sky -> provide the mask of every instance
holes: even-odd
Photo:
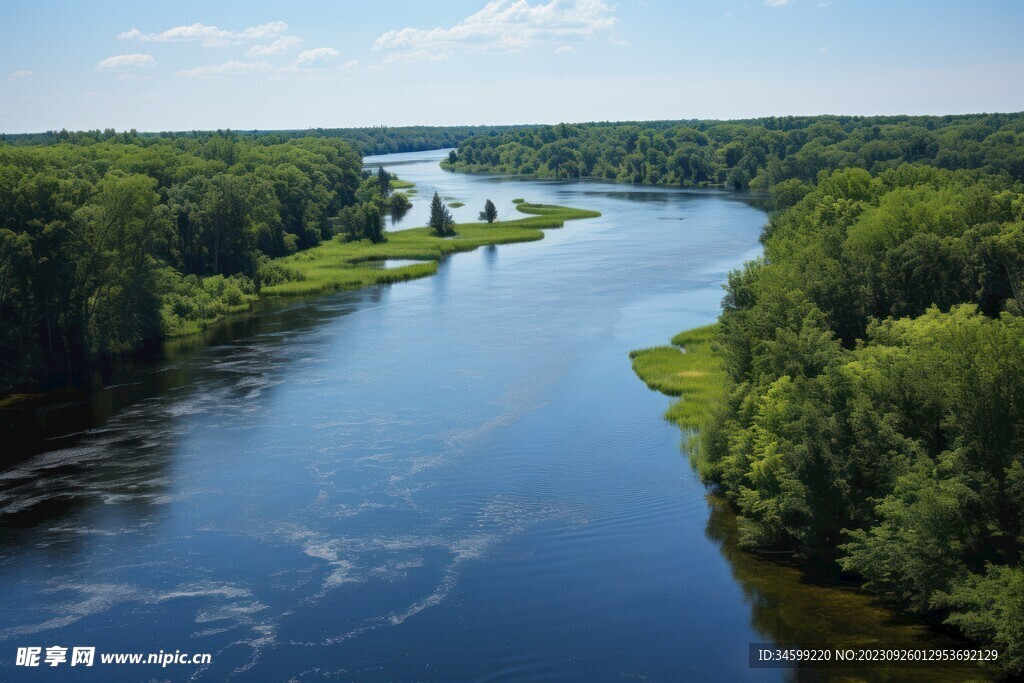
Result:
[[[101,3],[5,0],[0,8],[0,131],[7,133],[105,128],[121,130],[276,129],[365,126],[495,124],[706,118],[726,119],[795,114],[939,114],[1024,111],[1024,2],[1009,0],[539,0],[362,1],[122,2],[107,0]]]

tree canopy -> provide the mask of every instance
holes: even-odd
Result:
[[[246,308],[261,284],[279,277],[271,259],[317,244],[338,232],[339,215],[356,206],[364,214],[361,238],[384,239],[379,209],[409,202],[399,194],[383,199],[377,179],[363,176],[360,156],[344,141],[325,138],[298,138],[274,144],[257,143],[233,135],[147,139],[131,135],[113,135],[102,141],[40,145],[0,144],[0,310],[4,322],[0,336],[0,391],[45,380],[50,374],[84,366],[91,359],[131,351],[148,339],[193,331],[224,314]],[[378,189],[364,196],[359,193],[368,184]]]

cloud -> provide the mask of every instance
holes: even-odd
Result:
[[[778,7],[785,6],[791,4],[792,0],[765,0],[764,4],[770,7]]]
[[[351,59],[344,64],[342,68],[347,69],[351,69],[357,67],[359,63],[359,61],[355,59]]]
[[[114,70],[150,67],[155,64],[155,60],[152,55],[134,53],[136,54],[130,54],[113,56],[100,61],[95,67],[96,70]]]
[[[444,61],[450,58],[447,53],[433,53],[427,50],[415,50],[417,51],[393,53],[386,56],[383,60],[388,63],[394,63],[418,61]]]
[[[458,50],[482,52],[511,52],[526,49],[545,42],[576,40],[591,40],[602,37],[612,44],[627,44],[614,33],[619,20],[612,14],[612,8],[601,0],[551,0],[547,3],[531,5],[527,0],[493,0],[477,12],[449,28],[438,27],[433,29],[409,28],[388,31],[377,38],[373,46],[374,51],[394,50],[393,54],[404,54],[402,58],[391,58],[386,61],[411,61],[418,53],[429,59],[443,59]]]
[[[289,27],[284,21],[275,21],[257,26],[249,27],[241,31],[231,31],[200,23],[178,26],[159,33],[144,34],[136,28],[120,33],[117,38],[124,40],[138,40],[146,42],[199,42],[205,46],[223,46],[237,43],[246,40],[258,40],[271,38],[284,32]]]
[[[568,45],[562,45],[554,50],[555,53],[571,53],[575,51],[574,48]]]
[[[820,46],[817,51],[820,53],[824,53],[828,51],[828,47],[826,46]]]
[[[221,76],[250,75],[272,70],[272,65],[265,61],[249,62],[230,61],[219,65],[209,65],[187,70],[178,71],[175,77],[188,78],[200,78]]]
[[[295,47],[302,45],[304,41],[296,36],[284,36],[268,44],[262,44],[254,45],[245,53],[250,56],[268,56],[282,54]]]
[[[20,70],[12,72],[8,75],[7,80],[14,80],[30,78],[34,77],[34,73],[29,70]]]
[[[297,67],[305,67],[314,65],[318,63],[325,62],[339,55],[338,51],[329,47],[322,47],[304,51],[299,54],[294,65]]]

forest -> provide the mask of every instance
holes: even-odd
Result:
[[[48,131],[40,133],[0,134],[0,141],[14,145],[89,144],[128,137],[140,144],[158,143],[162,140],[197,139],[202,141],[214,137],[230,137],[236,140],[244,139],[264,145],[271,145],[302,138],[316,138],[339,139],[348,143],[362,155],[372,155],[442,149],[456,146],[468,137],[483,135],[494,135],[510,130],[512,126],[404,126],[398,127],[376,126],[357,128],[317,128],[290,130],[140,132],[130,131],[125,135],[112,129],[84,131]],[[517,126],[521,129],[529,126]]]
[[[741,540],[747,547],[795,552],[822,574],[852,577],[877,594],[909,610],[956,627],[972,639],[999,648],[1002,664],[1015,672],[1024,671],[1024,566],[1024,329],[1020,293],[1024,269],[1024,185],[1008,176],[909,164],[873,175],[857,167],[823,174],[805,198],[772,218],[764,233],[764,257],[730,276],[716,336],[727,379],[725,397],[705,421],[691,459],[704,480],[725,494],[738,510]]]
[[[858,167],[876,174],[906,163],[924,163],[949,170],[979,169],[992,174],[1005,173],[1016,179],[1024,178],[1024,113],[933,117],[923,116],[864,117],[852,116],[778,117],[740,121],[699,121],[569,124],[515,129],[496,134],[478,135],[465,140],[444,165],[452,170],[474,173],[493,173],[557,179],[592,178],[621,182],[684,187],[714,186],[771,191],[783,207],[802,197],[821,171]]]
[[[230,133],[175,137],[148,137],[129,132],[96,138],[84,133],[54,144],[0,144],[0,310],[4,323],[0,336],[0,392],[74,379],[95,361],[138,349],[149,340],[194,333],[223,316],[248,310],[261,288],[289,280],[291,272],[275,260],[333,238],[383,240],[381,213],[406,209],[409,200],[390,189],[390,175],[363,173],[360,153],[339,138],[323,137],[254,140]]]

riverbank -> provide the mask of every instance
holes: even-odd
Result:
[[[464,223],[455,225],[457,236],[440,238],[429,227],[417,228],[389,233],[387,242],[374,244],[367,241],[351,242],[330,241],[313,248],[275,260],[293,279],[263,288],[260,297],[284,297],[313,295],[429,276],[436,273],[438,260],[454,253],[471,251],[484,246],[543,240],[543,230],[563,227],[565,221],[601,216],[599,212],[552,205],[521,203],[515,208],[526,217],[507,221]],[[423,262],[392,268],[385,267],[387,260],[414,260]]]
[[[672,338],[671,345],[635,350],[630,353],[634,372],[652,389],[667,395],[680,398],[666,412],[664,417],[684,430],[698,430],[705,424],[714,406],[724,397],[726,384],[722,358],[712,349],[717,335],[717,323],[678,333]]]
[[[964,649],[968,644],[945,633],[932,632],[926,622],[912,615],[894,612],[870,593],[853,586],[831,582],[818,583],[809,567],[794,560],[792,553],[768,554],[743,548],[736,510],[725,496],[710,492],[707,536],[719,543],[722,554],[728,558],[733,575],[754,607],[753,619],[760,631],[777,642],[806,646],[816,643],[840,644],[861,643],[867,630],[874,632],[869,647],[906,648],[918,647]],[[728,384],[724,360],[716,348],[720,325],[716,323],[677,333],[668,345],[630,351],[633,372],[652,390],[677,398],[663,416],[685,433],[683,446],[690,463],[706,484],[709,480],[701,448],[701,434],[726,396]],[[911,669],[885,666],[875,669],[850,670],[845,673],[857,677],[927,681],[996,680],[999,673],[994,666],[955,665],[938,670],[933,668]],[[844,621],[833,620],[832,614],[844,614]]]
[[[471,251],[483,246],[537,241],[544,238],[544,230],[564,227],[564,221],[598,217],[601,212],[559,206],[519,202],[516,207],[523,218],[492,223],[458,223],[456,237],[438,238],[430,228],[417,228],[390,233],[386,243],[328,241],[316,247],[271,261],[295,278],[251,294],[234,307],[204,321],[188,333],[166,336],[159,345],[109,360],[81,372],[79,381],[50,388],[16,392],[0,398],[0,435],[16,441],[33,441],[35,445],[11,450],[0,466],[12,464],[36,452],[43,442],[102,421],[139,399],[145,391],[131,391],[132,380],[126,379],[120,368],[143,356],[172,355],[202,347],[222,337],[224,329],[248,325],[248,321],[292,299],[318,296],[335,292],[427,277],[437,273],[439,262],[451,254]],[[386,265],[394,260],[420,262],[391,268]],[[102,389],[109,384],[127,387],[111,393]],[[97,406],[96,395],[105,397]]]

